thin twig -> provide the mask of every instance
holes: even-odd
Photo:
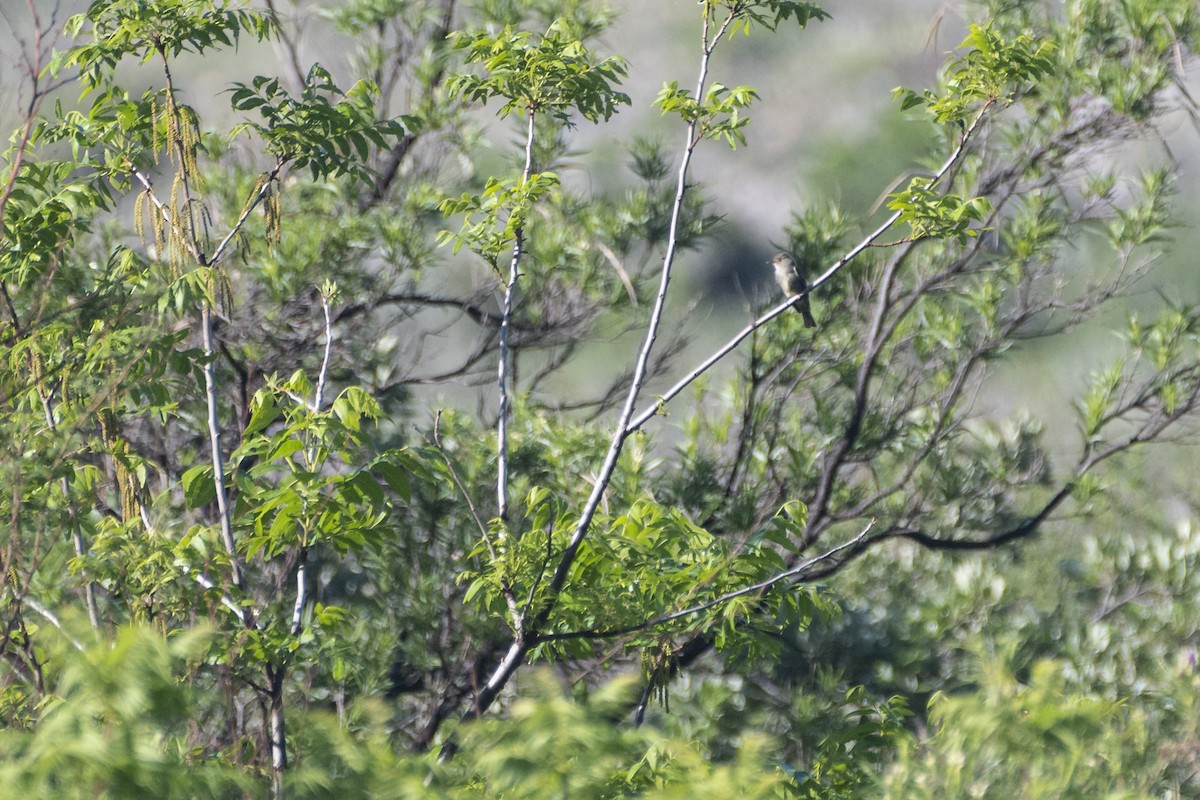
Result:
[[[201,305],[201,330],[205,359],[203,370],[204,375],[210,450],[215,492],[222,542],[231,562],[231,582],[240,588],[244,579],[232,529],[231,513],[225,478],[217,398],[216,373],[216,352],[213,331],[213,312],[211,299],[204,299]],[[179,168],[183,173],[185,205],[188,210],[188,227],[185,232],[169,209],[155,194],[151,179],[138,169],[133,174],[143,186],[153,206],[164,221],[175,233],[175,239],[182,242],[188,252],[200,267],[213,268],[223,255],[230,243],[245,224],[250,214],[269,193],[285,162],[279,161],[248,201],[238,219],[210,256],[206,256],[199,240],[191,210],[192,200],[182,143],[177,141]],[[161,52],[168,91],[173,97],[174,89],[165,52]]]
[[[201,318],[200,322],[205,361],[203,368],[211,463],[222,542],[231,563],[231,580],[234,586],[241,587],[243,578],[232,527],[221,446],[221,429],[219,424],[216,381],[215,351],[211,302],[206,299],[201,302]],[[145,188],[148,197],[165,222],[176,234],[175,239],[182,242],[198,265],[205,267],[210,266],[194,234],[194,226],[190,230],[191,235],[186,236],[169,210],[155,194],[149,177],[140,171],[134,171],[135,175]],[[248,205],[237,225],[241,225],[248,216],[252,203]],[[236,225],[224,242],[229,241],[237,230]],[[181,157],[180,170],[186,169]],[[190,207],[190,196],[186,200]]]
[[[238,218],[225,237],[218,245],[209,258],[201,263],[211,267],[218,263],[228,246],[242,228],[252,212],[268,195],[286,163],[284,160],[279,160],[271,171],[267,173],[266,178],[249,200]]]
[[[602,467],[571,538],[566,547],[549,587],[551,598],[563,587],[579,546],[585,537],[614,472],[625,441],[631,432],[630,421],[647,373],[647,366],[656,340],[664,309],[671,276],[671,270],[678,246],[679,227],[687,188],[687,174],[693,153],[699,141],[699,121],[691,120],[687,127],[684,151],[677,174],[675,195],[671,213],[669,231],[660,276],[660,284],[643,343],[637,359],[625,402]],[[703,96],[712,48],[710,41],[719,40],[735,16],[732,10],[713,39],[709,40],[709,18],[705,13],[702,37],[703,52],[695,96]],[[543,619],[549,611],[548,607],[542,613]]]
[[[31,141],[40,105],[46,96],[53,87],[43,89],[41,85],[42,69],[46,47],[44,39],[47,31],[54,25],[54,18],[52,14],[50,25],[43,26],[36,4],[31,0],[26,1],[33,25],[33,46],[22,50],[30,82],[30,96],[20,134],[16,145],[8,151],[10,164],[8,176],[0,193],[0,237],[5,233],[4,209],[16,186],[21,169]]]
[[[663,406],[733,350],[746,338],[757,329],[781,314],[829,280],[856,257],[870,247],[900,219],[900,212],[895,212],[877,228],[835,262],[823,273],[809,284],[807,292],[791,297],[750,323],[660,396],[654,406],[645,409],[629,422],[627,433],[631,433],[639,429],[660,412]],[[925,188],[931,188],[940,182],[965,153],[967,145],[973,134],[983,120],[991,102],[984,104],[960,138],[958,146],[929,181]]]
[[[307,603],[307,573],[309,547],[307,535],[301,537],[297,559],[295,582],[295,593],[290,630],[292,636],[299,636],[303,627],[303,613]],[[323,356],[311,409],[314,414],[320,414],[322,410],[333,339],[330,304],[330,298],[323,288],[320,293],[323,316],[325,342]],[[318,468],[317,462],[319,450],[315,435],[307,434],[310,438],[305,453],[306,468],[314,474]],[[306,499],[304,504],[306,513],[308,504]]]
[[[222,541],[230,560],[232,584],[240,588],[244,580],[232,528],[231,511],[226,484],[218,408],[216,365],[216,351],[213,332],[213,298],[206,297],[201,300],[201,318],[202,340],[205,357],[203,366],[211,463]],[[172,220],[169,211],[149,193],[159,210],[173,225],[200,267],[211,269],[215,259],[206,259],[197,230],[188,170],[189,161],[183,140],[183,120],[176,103],[172,75],[165,47],[160,46],[159,52],[163,65],[167,92],[171,108],[176,116],[175,124],[179,130],[173,143],[177,152],[178,166],[184,191],[184,203],[187,225],[187,236],[182,236],[177,220]],[[236,225],[214,255],[218,258],[222,249],[238,229]],[[243,213],[239,225],[244,221],[250,211],[248,207]]]
[[[446,465],[452,480],[462,495],[470,513],[487,545],[492,559],[496,559],[496,554],[492,547],[488,530],[479,514],[471,497],[441,442],[440,432],[441,408],[435,413],[434,430],[432,442],[422,434],[428,444],[435,448]]]
[[[281,15],[276,6],[275,0],[266,0],[266,6],[277,24],[278,40],[286,56],[286,62],[292,73],[292,77],[296,82],[296,89],[303,89],[305,85],[305,72],[300,65],[298,37],[294,39],[288,32]],[[298,25],[297,33],[302,35],[303,29]],[[302,15],[297,19],[303,19]]]
[[[441,409],[435,415],[433,439],[432,443],[446,465],[452,480],[463,497],[487,548],[491,560],[494,564],[498,557],[490,532],[479,515],[474,503],[464,483],[461,479],[441,440],[440,431]],[[523,628],[525,615],[520,608],[511,584],[507,578],[501,578],[501,590],[510,612],[510,617],[514,630],[519,634]],[[428,443],[429,439],[422,434]]]

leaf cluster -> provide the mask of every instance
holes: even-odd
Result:
[[[969,48],[965,54],[954,59],[945,69],[944,86],[940,94],[930,89],[922,93],[898,87],[893,94],[900,99],[902,111],[924,105],[938,123],[955,122],[964,125],[982,104],[1010,103],[1018,96],[1036,86],[1053,68],[1054,42],[1023,34],[1008,38],[990,24],[971,24],[968,36],[958,45],[958,49]]]
[[[168,0],[151,4],[135,0],[98,0],[89,4],[87,11],[68,18],[64,32],[72,38],[91,34],[92,41],[56,54],[49,64],[50,73],[57,75],[65,68],[78,68],[86,92],[105,84],[107,74],[126,56],[132,56],[144,63],[157,55],[175,57],[183,53],[200,53],[220,46],[233,47],[243,33],[262,41],[274,35],[277,25],[273,15],[263,10],[244,8],[245,3],[234,0]]]
[[[462,72],[451,79],[447,87],[450,94],[478,104],[497,97],[505,100],[498,113],[503,118],[517,110],[530,115],[543,112],[564,123],[569,123],[572,111],[593,122],[610,119],[621,105],[629,105],[630,97],[614,88],[626,74],[625,61],[617,56],[596,61],[568,19],[559,17],[540,36],[508,26],[495,34],[454,32],[450,37],[455,49],[464,51],[467,63],[481,63],[486,73],[483,77]]]
[[[743,116],[742,109],[747,108],[758,96],[757,91],[750,86],[726,87],[718,83],[710,84],[702,101],[694,98],[689,90],[680,88],[677,82],[673,81],[664,85],[655,102],[664,115],[672,112],[697,128],[699,136],[715,140],[724,140],[732,150],[745,143],[744,127],[750,122],[749,117]]]
[[[234,128],[231,137],[250,131],[256,133],[280,163],[289,163],[297,169],[308,168],[314,180],[346,175],[357,180],[366,180],[372,174],[367,166],[370,145],[384,150],[406,133],[400,120],[379,120],[375,102],[378,88],[362,79],[344,92],[337,87],[328,71],[317,63],[308,72],[299,98],[293,98],[275,79],[259,76],[248,86],[237,82],[231,90],[231,104],[235,110],[245,112],[257,110],[264,122],[246,122]]]

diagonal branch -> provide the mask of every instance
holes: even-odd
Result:
[[[876,229],[842,256],[817,278],[810,282],[806,292],[792,297],[751,322],[701,363],[662,394],[654,406],[647,408],[632,418],[628,425],[627,434],[638,430],[661,411],[662,407],[732,351],[756,330],[787,310],[833,277],[849,263],[874,244],[899,221],[901,214],[896,211]],[[960,160],[966,152],[967,146],[992,105],[990,101],[984,104],[961,136],[957,147],[927,184],[927,189],[936,186]]]
[[[204,263],[208,267],[217,264],[232,241],[245,224],[250,215],[254,210],[270,193],[286,163],[286,159],[279,159],[273,169],[269,171],[259,187],[249,199],[238,218],[227,234]]]
[[[913,525],[897,524],[877,534],[862,539],[846,552],[845,558],[835,561],[808,575],[808,579],[818,579],[840,571],[848,563],[876,545],[891,539],[907,539],[929,550],[970,552],[994,549],[1036,534],[1051,517],[1073,494],[1080,481],[1093,469],[1109,459],[1143,445],[1157,441],[1167,429],[1193,413],[1200,405],[1200,368],[1185,369],[1179,377],[1186,378],[1191,384],[1185,397],[1170,410],[1160,409],[1153,411],[1130,433],[1102,447],[1091,441],[1080,456],[1073,471],[1035,513],[1028,515],[1011,527],[981,539],[961,539],[945,538]],[[1128,421],[1126,415],[1145,408],[1152,398],[1153,388],[1148,388],[1121,405],[1111,420]]]

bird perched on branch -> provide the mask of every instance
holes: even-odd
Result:
[[[812,315],[809,301],[807,284],[803,273],[789,254],[781,252],[774,256],[771,262],[774,268],[776,282],[789,298],[800,295],[801,299],[795,303],[794,307],[802,315],[805,327],[812,328],[816,327],[816,322]]]

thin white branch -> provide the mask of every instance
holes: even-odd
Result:
[[[677,252],[679,229],[687,187],[687,174],[695,148],[700,139],[698,120],[690,120],[687,126],[683,153],[677,175],[666,248],[663,259],[658,290],[624,404],[601,469],[572,536],[563,552],[549,586],[550,603],[565,583],[579,546],[585,537],[614,472],[625,441],[632,430],[630,424],[647,372],[651,354],[656,341],[664,310],[674,258]],[[713,47],[733,20],[735,12],[731,11],[713,39],[709,39],[709,16],[704,14],[701,59],[695,97],[703,97]],[[550,611],[549,607],[542,611],[542,617]]]
[[[221,432],[217,408],[217,396],[212,311],[210,300],[205,299],[201,305],[201,326],[205,358],[204,373],[211,460],[222,542],[231,560],[232,583],[240,588],[243,580],[241,567],[233,534],[220,440]],[[176,235],[176,239],[183,242],[188,252],[199,266],[211,268],[222,256],[229,244],[244,225],[253,209],[266,197],[283,164],[279,162],[247,203],[238,219],[210,257],[206,257],[195,234],[194,227],[185,236],[168,208],[155,194],[151,179],[139,170],[133,173],[143,186],[154,208]],[[186,198],[190,209],[190,191]],[[326,320],[330,316],[326,308]]]
[[[179,226],[168,208],[157,196],[153,190],[153,183],[147,175],[139,170],[135,170],[133,174],[143,186],[151,203],[167,225],[175,232],[177,240],[183,242],[189,254],[201,266],[207,266],[204,256],[193,239],[187,237]]]
[[[627,271],[612,249],[603,242],[597,242],[597,247],[616,272],[623,285],[630,300],[631,306],[638,307],[638,301],[636,291],[632,281]]]
[[[285,797],[283,775],[288,765],[286,747],[286,738],[283,702],[283,673],[271,674],[270,681],[269,735],[272,764],[272,799],[281,800]]]
[[[285,163],[280,161],[267,175],[266,179],[247,204],[237,220],[225,237],[219,244],[207,261],[208,266],[216,264],[220,259],[229,245],[241,229],[252,212],[270,192],[273,185]]]
[[[43,617],[67,637],[67,639],[78,651],[82,652],[86,649],[79,641],[67,634],[59,618],[52,612],[31,597],[26,596],[21,598],[21,604],[28,607]]]
[[[210,445],[210,454],[222,541],[231,561],[233,585],[242,586],[242,573],[232,529],[220,441],[221,431],[218,417],[215,360],[216,356],[213,335],[212,307],[206,298],[201,303],[201,326],[205,361],[203,369]],[[183,241],[189,253],[200,267],[209,266],[194,236],[184,236],[169,210],[156,196],[150,178],[140,171],[135,171],[135,175],[145,188],[151,202],[163,218],[165,223],[175,231],[177,240]],[[232,230],[226,241],[234,234]],[[244,213],[241,222],[247,217]]]
[[[757,583],[727,593],[700,604],[665,615],[649,622],[644,627],[654,627],[691,615],[697,614],[740,597],[767,589],[779,583],[801,575],[812,567],[829,560],[843,552],[860,544],[874,525],[873,519],[865,528],[855,537],[799,565]]]
[[[524,225],[516,229],[508,278],[506,283],[499,336],[498,388],[499,394],[499,416],[497,426],[497,515],[502,522],[506,522],[508,517],[507,495],[508,487],[508,419],[510,411],[510,400],[508,388],[510,330],[516,285],[519,277],[519,270],[524,244]],[[529,181],[532,170],[535,135],[535,111],[531,108],[527,110],[528,120],[525,147],[525,161],[521,181],[522,187]]]
[[[333,339],[330,299],[331,289],[327,286],[321,290],[321,302],[324,324],[325,345],[313,400],[310,407],[313,412],[319,414],[323,407]],[[292,636],[299,636],[303,626],[303,614],[307,601],[307,566],[309,545],[307,535],[302,538],[299,548],[295,579],[295,593],[290,630]],[[314,473],[318,470],[319,445],[315,437],[311,437],[305,451],[306,468]],[[308,505],[306,500],[304,507],[307,513]],[[303,403],[303,398],[296,398]]]
[[[232,529],[229,501],[225,483],[224,462],[221,444],[221,431],[218,415],[218,406],[212,312],[210,304],[206,301],[201,304],[201,325],[205,361],[203,371],[204,375],[211,462],[222,541],[229,557],[232,571],[231,578],[234,585],[240,588],[243,580],[241,566]]]
[[[193,573],[189,565],[183,564],[179,566],[183,572],[190,575],[196,583],[207,590],[211,590],[215,588],[215,584],[206,576],[202,573],[197,572]],[[242,623],[246,623],[246,612],[227,595],[223,593],[219,596],[221,604],[231,611]]]
[[[299,563],[296,570],[295,583],[295,594],[290,631],[292,636],[299,636],[302,629],[303,619],[303,613],[307,600],[307,559],[308,547],[302,546],[299,553]]]
[[[322,409],[332,345],[332,328],[330,300],[326,293],[321,292],[321,302],[324,320],[324,329],[325,343],[324,352],[313,403],[313,410],[319,413]]]
[[[666,249],[663,258],[658,291],[622,410],[599,473],[569,541],[562,553],[548,586],[545,605],[539,610],[533,624],[518,632],[501,662],[495,668],[476,698],[474,713],[481,713],[487,709],[519,666],[529,644],[528,636],[552,611],[582,543],[586,536],[612,477],[630,430],[629,424],[648,370],[649,360],[658,334],[671,276],[671,270],[678,247],[678,234],[687,187],[687,175],[693,153],[701,137],[698,120],[690,120],[687,126],[683,153],[678,171]],[[710,19],[707,10],[703,16],[702,53],[695,97],[703,97],[712,49],[733,20],[736,13],[735,8],[721,25],[715,37],[709,38]]]
[[[522,638],[516,637],[509,645],[499,664],[493,671],[488,681],[480,691],[473,709],[464,718],[472,717],[485,711],[520,665],[526,652],[526,647]],[[445,762],[452,758],[457,749],[457,745],[454,739],[450,737],[443,746],[438,758],[439,762]]]
[[[659,413],[663,406],[735,348],[755,330],[784,312],[833,277],[851,261],[878,241],[880,237],[896,224],[902,214],[897,211],[855,246],[848,251],[819,276],[809,284],[807,292],[790,298],[751,322],[681,379],[659,396],[654,406],[645,409],[630,421],[626,434],[634,432]],[[928,182],[927,188],[931,188],[938,184],[961,158],[971,137],[983,120],[992,103],[984,104],[960,138],[958,146]]]
[[[189,575],[198,585],[207,590],[212,590],[216,587],[213,581],[201,572],[193,572],[192,568],[186,561],[180,560],[175,563],[184,574]],[[220,602],[236,616],[242,623],[246,623],[246,613],[230,596],[222,592],[220,596]],[[155,530],[145,506],[139,505],[139,512],[145,531],[151,535],[155,534]]]

